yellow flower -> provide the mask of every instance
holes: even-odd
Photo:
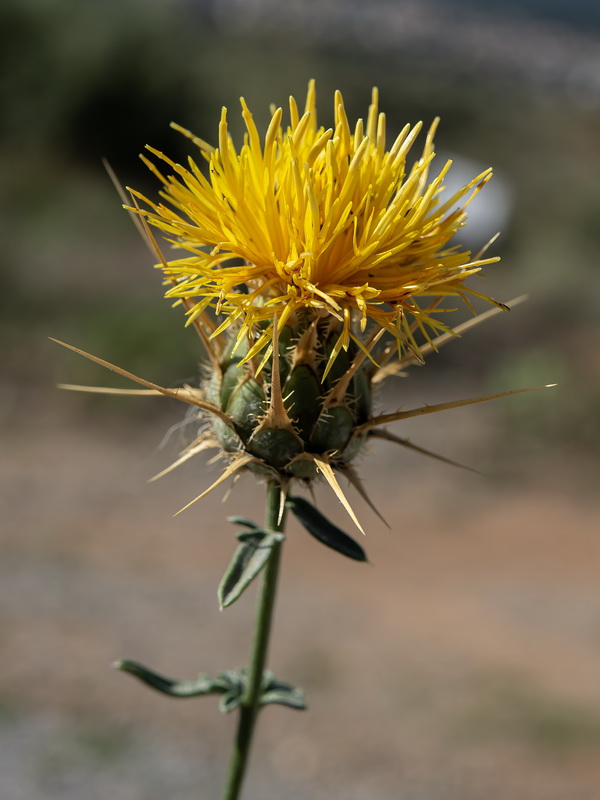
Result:
[[[487,169],[448,199],[440,198],[451,162],[447,161],[434,179],[429,180],[437,118],[427,134],[422,154],[411,167],[406,160],[422,125],[406,126],[386,151],[385,115],[378,112],[378,91],[374,88],[366,125],[359,119],[352,133],[340,92],[335,92],[333,128],[318,127],[315,103],[315,84],[311,80],[302,116],[293,97],[289,101],[290,125],[282,127],[282,108],[274,109],[263,141],[243,98],[242,114],[247,130],[241,150],[237,150],[228,131],[226,108],[222,112],[217,149],[175,125],[194,142],[208,165],[208,178],[190,157],[187,169],[150,147],[152,153],[167,163],[176,174],[165,176],[143,155],[143,160],[164,184],[164,203],[156,204],[134,191],[150,208],[142,211],[150,223],[160,229],[172,244],[188,252],[185,257],[160,264],[172,286],[166,296],[183,300],[191,323],[210,305],[225,317],[213,336],[237,322],[239,343],[249,335],[256,340],[245,359],[251,358],[273,340],[272,321],[276,315],[280,331],[293,315],[308,309],[315,316],[330,315],[337,320],[340,333],[328,367],[352,338],[360,345],[351,323],[358,318],[362,332],[370,319],[417,355],[421,354],[413,333],[418,329],[430,341],[429,329],[438,334],[449,329],[434,316],[442,299],[449,296],[483,295],[464,285],[464,280],[498,258],[471,259],[471,253],[451,244],[451,240],[466,220],[466,206],[493,174]],[[415,299],[430,298],[422,307]]]

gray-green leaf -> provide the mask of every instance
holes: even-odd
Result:
[[[185,698],[211,694],[221,694],[229,688],[226,682],[218,679],[212,679],[205,675],[201,675],[195,680],[182,680],[169,678],[153,671],[138,662],[126,660],[116,661],[113,667],[130,674],[157,691],[178,698]]]
[[[221,609],[229,606],[238,598],[266,564],[274,546],[283,540],[284,536],[280,533],[273,533],[258,530],[246,532],[243,536],[243,540],[236,550],[228,568],[218,588],[218,598]]]
[[[275,690],[266,692],[261,696],[260,705],[275,704],[283,705],[287,707],[299,710],[305,710],[307,707],[304,698],[302,690],[290,687],[283,689]]]
[[[227,517],[227,521],[233,524],[239,525],[253,529],[259,529],[259,526],[251,520],[241,516],[235,515]]]
[[[233,691],[225,693],[220,699],[219,704],[219,710],[223,713],[230,713],[240,706],[242,700],[242,696],[240,692]]]
[[[362,562],[367,561],[366,553],[357,542],[332,523],[310,503],[301,497],[288,496],[286,504],[309,533],[320,542],[350,558]]]

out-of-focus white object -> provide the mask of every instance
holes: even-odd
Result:
[[[507,180],[495,168],[493,177],[467,207],[468,223],[455,237],[472,250],[477,252],[491,237],[507,228],[513,204],[511,188]],[[465,185],[489,166],[454,153],[442,153],[438,152],[432,166],[430,177],[435,177],[448,159],[452,159],[452,165],[444,180],[445,189],[440,196],[441,203]]]

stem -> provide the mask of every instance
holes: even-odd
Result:
[[[280,559],[281,543],[276,543],[262,574],[262,582],[258,600],[257,613],[248,673],[246,693],[240,708],[240,714],[236,736],[230,759],[227,781],[222,800],[238,800],[248,760],[255,725],[258,713],[261,687],[268,649]],[[268,484],[265,520],[265,528],[270,531],[282,531],[284,527],[285,517],[278,521],[282,490],[279,483],[273,481]]]

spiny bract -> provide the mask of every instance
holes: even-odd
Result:
[[[259,373],[251,362],[242,363],[248,345],[233,354],[234,342],[233,338],[220,361],[220,370],[214,370],[206,389],[206,399],[221,408],[231,420],[230,426],[221,419],[214,419],[213,424],[218,441],[226,452],[245,451],[261,460],[254,462],[254,468],[260,471],[261,463],[288,477],[311,479],[316,473],[315,457],[329,460],[337,469],[346,467],[359,450],[364,438],[359,427],[368,422],[371,412],[371,371],[364,363],[364,354],[352,342],[347,352],[342,351],[327,376],[323,377],[324,367],[335,344],[336,336],[326,321],[312,321],[302,331],[286,325],[277,339],[277,353]]]

